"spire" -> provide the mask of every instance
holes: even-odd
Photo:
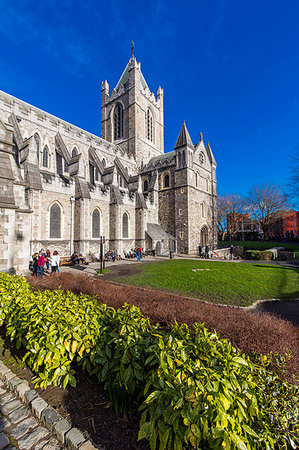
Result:
[[[148,88],[148,86],[143,75],[141,71],[141,67],[140,63],[138,63],[134,55],[133,56],[133,51],[134,47],[132,47],[132,56],[128,63],[119,80],[115,88],[116,92],[118,90],[121,84],[124,85],[128,82],[129,78],[129,72],[131,68],[135,68],[138,70],[142,87],[143,89]]]
[[[213,164],[217,165],[211,148],[209,143],[208,141],[206,149],[209,156],[210,160]]]
[[[174,148],[176,149],[185,146],[189,146],[193,148],[193,144],[190,136],[185,123],[185,121],[184,119],[182,127],[179,134],[176,144]]]

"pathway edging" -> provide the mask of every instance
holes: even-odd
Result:
[[[17,377],[0,359],[0,380],[11,394],[6,394],[4,390],[0,394],[2,415],[10,414],[20,415],[24,414],[24,418],[23,422],[19,421],[18,426],[29,420],[28,415],[25,417],[25,407],[30,410],[37,420],[39,426],[32,431],[28,426],[28,433],[19,440],[13,439],[18,443],[18,447],[7,447],[9,444],[9,440],[5,434],[5,430],[1,430],[0,437],[0,448],[14,449],[15,448],[32,449],[48,449],[55,448],[54,443],[55,439],[65,448],[72,450],[104,450],[104,447],[95,447],[90,440],[86,439],[79,429],[72,427],[70,423],[63,418],[55,409],[48,405],[36,391],[30,388],[27,381]]]

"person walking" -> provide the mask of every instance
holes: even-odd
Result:
[[[230,259],[233,260],[234,258],[234,247],[232,244],[230,247]]]
[[[141,261],[141,252],[139,248],[137,248],[137,262]]]
[[[201,259],[202,257],[202,247],[200,244],[198,247],[198,254]]]

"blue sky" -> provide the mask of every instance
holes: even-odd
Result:
[[[252,185],[268,182],[285,185],[290,169],[290,154],[299,142],[299,1],[237,0],[182,1],[154,0],[83,1],[71,0],[24,1],[0,0],[0,89],[100,136],[100,82],[107,78],[111,89],[115,86],[131,55],[131,40],[135,41],[135,54],[150,89],[155,92],[160,83],[164,89],[165,109],[165,151],[172,151],[184,119],[194,143],[199,140],[199,133],[203,132],[205,142],[209,141],[218,164],[218,193],[235,193],[246,194]]]

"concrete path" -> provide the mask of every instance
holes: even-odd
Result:
[[[60,450],[64,449],[81,450],[95,450],[96,448],[84,436],[78,429],[74,428],[64,419],[39,396],[35,390],[31,389],[26,382],[18,377],[0,361],[0,449],[11,450]]]

